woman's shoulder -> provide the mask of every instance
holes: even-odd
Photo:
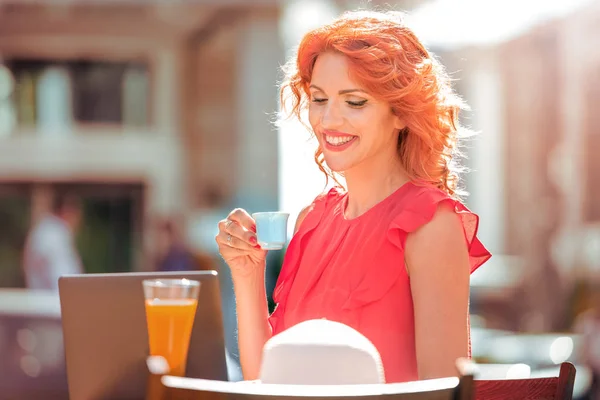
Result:
[[[477,237],[479,225],[479,216],[468,208],[461,200],[434,186],[421,186],[416,192],[413,200],[407,205],[406,212],[401,218],[396,220],[396,227],[407,233],[421,231],[412,237],[427,242],[434,241],[441,236],[464,237],[467,244],[472,272],[490,258],[491,254]]]
[[[327,206],[341,199],[345,193],[344,189],[340,187],[334,187],[325,192],[321,193],[308,205],[301,209],[298,215],[294,230],[295,234],[300,228],[302,224],[305,219],[310,213],[316,209],[320,209],[324,210]]]
[[[445,191],[433,185],[424,183],[412,182],[413,191],[412,189],[407,197],[411,200],[413,200],[412,203],[426,205],[432,203],[437,203],[441,202],[445,200],[456,200]]]
[[[466,206],[458,199],[452,196],[445,191],[438,188],[432,185],[411,182],[409,190],[406,191],[399,201],[395,202],[396,208],[397,219],[404,219],[413,220],[417,227],[429,221],[440,211],[443,213],[454,213],[467,210]]]

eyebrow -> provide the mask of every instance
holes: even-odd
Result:
[[[341,95],[346,94],[347,94],[355,92],[361,92],[367,94],[368,94],[365,90],[356,88],[352,88],[354,89],[347,89],[341,90],[337,93]],[[313,84],[312,84],[308,87],[310,88],[318,90],[324,93],[325,93],[325,91],[319,87]]]

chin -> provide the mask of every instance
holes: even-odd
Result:
[[[328,157],[325,157],[325,162],[328,168],[332,171],[338,173],[343,173],[343,172],[348,170],[352,165],[352,163],[347,160],[339,160],[332,159]]]

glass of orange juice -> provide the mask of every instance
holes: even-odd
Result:
[[[169,365],[170,370],[169,375],[184,376],[187,360],[190,339],[196,311],[200,286],[200,281],[184,279],[156,279],[154,280],[144,280],[143,284],[150,353],[153,356],[161,356],[165,358]]]

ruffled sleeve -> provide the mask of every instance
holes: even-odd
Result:
[[[445,193],[433,187],[418,187],[416,193],[412,193],[401,201],[391,212],[397,212],[390,222],[385,236],[394,247],[398,248],[400,252],[394,252],[394,259],[388,263],[386,259],[388,253],[379,253],[378,255],[381,259],[377,261],[376,273],[371,272],[366,274],[364,278],[343,306],[346,310],[358,308],[379,300],[394,286],[399,279],[409,279],[404,264],[403,256],[406,238],[411,233],[432,220],[440,204],[447,202],[451,204],[462,222],[464,236],[468,247],[471,274],[492,256],[477,237],[479,218],[460,202],[451,198]]]
[[[456,213],[461,219],[465,240],[468,248],[471,274],[490,258],[491,254],[480,241],[477,236],[479,221],[479,216],[472,212],[461,202],[449,197],[446,193],[438,189],[432,188],[422,188],[420,192],[392,222],[388,231],[388,239],[398,247],[404,249],[405,242],[407,234],[415,231],[432,220],[439,206],[443,203],[449,203],[454,209]]]
[[[329,199],[339,195],[338,188],[333,188],[328,193],[317,196],[313,202],[298,231],[292,238],[286,251],[282,267],[275,287],[273,293],[273,300],[277,306],[268,319],[274,333],[280,332],[279,326],[285,303],[298,270],[304,242],[318,225],[326,209]]]

